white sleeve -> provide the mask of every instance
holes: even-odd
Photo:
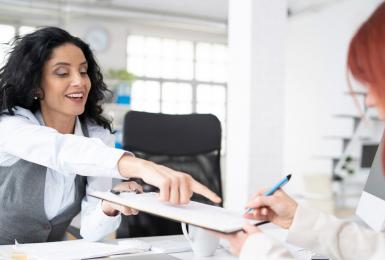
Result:
[[[286,247],[279,241],[275,239],[264,233],[258,233],[252,235],[248,237],[243,246],[240,255],[239,260],[252,260],[256,259],[261,260],[293,260],[295,259]]]
[[[97,241],[102,239],[109,234],[115,231],[119,227],[121,220],[120,214],[114,217],[108,216],[104,213],[101,207],[101,200],[86,195],[82,202],[81,209],[81,228],[80,233],[83,238],[87,240],[93,241]],[[106,191],[112,188],[112,178],[94,177],[87,177],[87,191],[92,190]]]
[[[117,167],[117,162],[126,151],[109,147],[98,138],[90,138],[68,134],[61,134],[54,129],[36,124],[26,118],[19,116],[0,116],[0,152],[14,156],[52,169],[62,174],[77,174],[87,176],[99,176],[119,178],[123,178],[119,173]]]
[[[82,201],[81,220],[81,228],[80,233],[83,238],[90,241],[97,241],[102,239],[109,234],[115,231],[119,227],[121,220],[121,216],[119,213],[116,217],[112,217],[105,215],[101,207],[101,200],[86,195]],[[112,188],[112,178],[94,177],[87,177],[87,195],[90,190],[106,191]],[[92,129],[88,129],[94,134],[91,136],[98,138],[103,141],[106,145],[110,146],[114,146],[114,136],[106,131],[92,131]]]
[[[340,220],[333,216],[303,205],[299,205],[296,212],[291,226],[288,233],[287,242],[297,246],[309,249],[316,253],[328,256],[331,259],[347,259],[351,260],[356,259],[385,259],[385,234],[373,231],[359,225],[353,222],[345,221]],[[373,214],[376,214],[375,209],[373,209]]]

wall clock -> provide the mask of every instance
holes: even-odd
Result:
[[[85,35],[85,40],[90,46],[92,50],[98,53],[101,53],[107,50],[109,46],[110,42],[110,38],[109,34],[107,30],[101,27],[93,27],[89,29],[88,29]]]

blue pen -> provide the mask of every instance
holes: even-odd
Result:
[[[271,189],[264,193],[264,196],[268,196],[272,195],[276,191],[283,186],[290,180],[291,176],[291,174],[290,174],[286,176],[281,180],[273,187]],[[245,214],[250,214],[254,209],[252,208],[247,208]]]

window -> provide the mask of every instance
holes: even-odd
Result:
[[[35,27],[27,26],[22,26],[20,27],[19,28],[19,35],[21,36],[31,33],[37,29]]]
[[[16,34],[16,30],[14,26],[0,24],[0,66],[2,67],[5,63],[5,61],[9,45],[8,44],[15,35]]]
[[[155,37],[149,37],[138,35],[130,35],[127,39],[127,69],[138,77],[132,87],[132,99],[131,108],[138,111],[157,112],[172,114],[201,113],[211,113],[216,115],[222,123],[223,137],[225,137],[226,121],[227,63],[227,49],[226,45]]]
[[[9,50],[9,44],[10,42],[17,34],[21,36],[34,31],[36,29],[35,27],[27,26],[21,26],[17,27],[12,25],[0,24],[0,67],[1,67],[5,64],[7,53]]]

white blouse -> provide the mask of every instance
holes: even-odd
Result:
[[[87,176],[87,184],[86,191],[94,190],[105,191],[112,188],[112,178],[124,178],[118,173],[117,162],[126,151],[113,148],[114,142],[114,137],[109,131],[100,126],[88,124],[89,138],[84,138],[79,119],[76,120],[75,134],[61,134],[54,129],[44,126],[40,111],[34,114],[28,110],[18,107],[15,111],[16,116],[0,115],[0,166],[10,166],[22,159],[47,167],[44,202],[45,210],[48,219],[50,220],[64,211],[75,200],[75,186],[74,179],[77,174]],[[81,234],[83,238],[94,241],[99,240],[116,230],[122,220],[120,215],[113,217],[105,215],[101,208],[101,201],[86,195],[83,199],[81,207]]]
[[[360,260],[364,259],[379,260],[385,259],[385,234],[373,231],[358,225],[353,222],[340,220],[332,216],[315,209],[310,208],[306,206],[299,205],[296,212],[291,226],[288,231],[286,242],[299,247],[311,250],[311,251],[328,257],[334,260]],[[278,241],[269,235],[262,233],[258,233],[249,236],[242,248],[240,255],[240,260],[268,260],[284,260],[295,259],[287,249]],[[372,214],[376,214],[374,209]]]

